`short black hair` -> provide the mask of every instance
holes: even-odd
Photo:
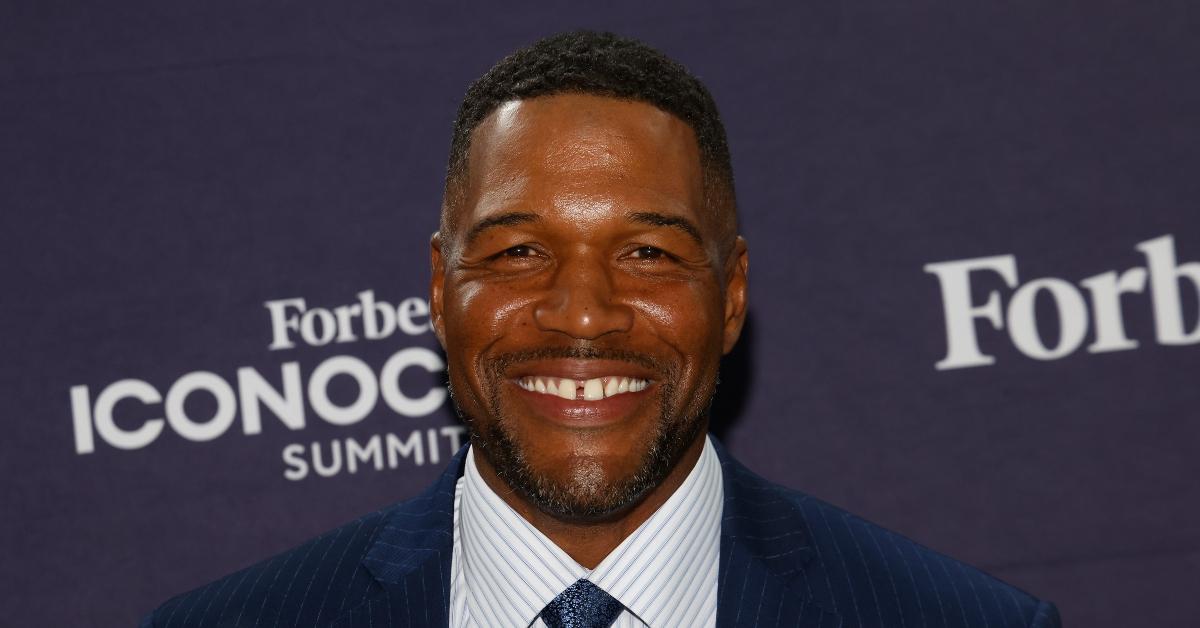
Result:
[[[680,64],[645,43],[611,33],[580,30],[546,37],[504,58],[470,86],[459,109],[454,125],[445,185],[445,210],[460,203],[464,191],[472,133],[480,123],[502,104],[510,101],[564,93],[581,93],[644,102],[672,114],[689,125],[695,133],[701,158],[705,203],[716,215],[725,239],[731,244],[736,232],[736,202],[731,161],[725,131],[714,100],[706,87]],[[443,213],[443,231],[448,227]]]

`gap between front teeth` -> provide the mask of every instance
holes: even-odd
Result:
[[[573,400],[581,397],[585,400],[593,401],[629,392],[637,392],[645,389],[648,385],[648,381],[643,379],[613,376],[583,380],[548,377],[529,376],[518,379],[518,385],[529,391],[557,396],[564,399]]]

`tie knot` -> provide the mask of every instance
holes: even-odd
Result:
[[[554,598],[542,611],[540,615],[549,628],[609,628],[624,609],[622,604],[602,589],[585,579],[580,579]]]

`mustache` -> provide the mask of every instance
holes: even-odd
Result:
[[[667,370],[661,362],[651,356],[630,350],[589,346],[574,346],[572,347],[545,347],[515,351],[497,355],[489,361],[489,369],[495,376],[501,376],[514,366],[523,363],[532,361],[561,359],[566,360],[599,360],[624,361],[662,374]]]

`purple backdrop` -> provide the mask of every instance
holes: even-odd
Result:
[[[10,625],[123,626],[171,595],[258,560],[357,515],[413,494],[438,473],[461,434],[444,402],[436,343],[426,329],[428,235],[434,230],[451,121],[466,85],[504,54],[542,35],[581,25],[643,38],[682,61],[707,82],[726,116],[751,259],[752,317],[745,342],[726,364],[717,418],[719,434],[746,463],[766,476],[829,500],[1059,603],[1067,624],[1079,626],[1184,625],[1200,614],[1200,424],[1197,420],[1200,280],[1200,24],[1189,4],[948,2],[669,6],[643,2],[562,11],[504,6],[400,8],[379,3],[71,3],[0,7],[0,246],[4,278],[0,535],[0,598]]]

